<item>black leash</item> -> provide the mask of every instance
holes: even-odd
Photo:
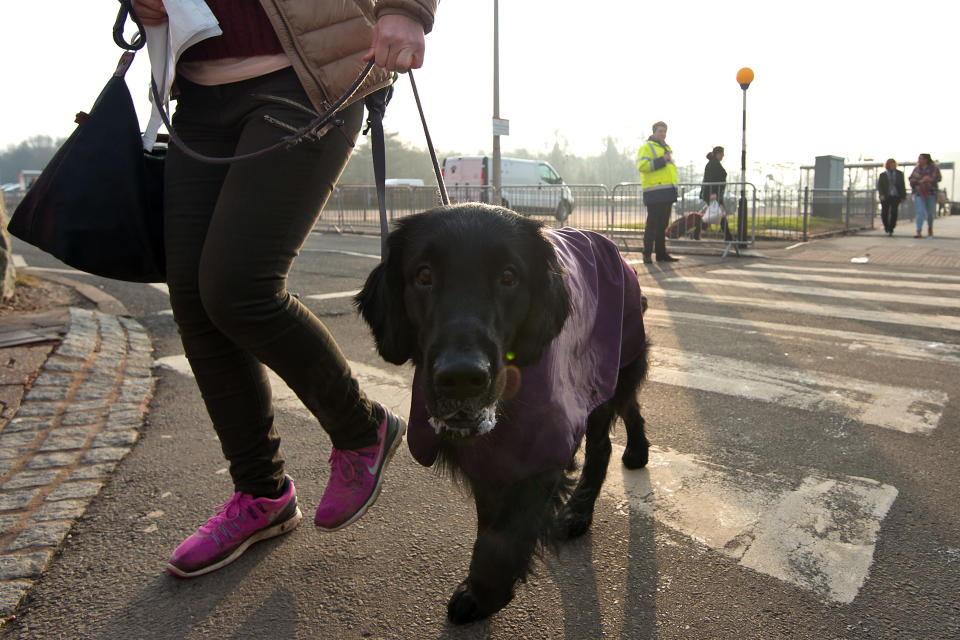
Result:
[[[435,151],[432,142],[429,132],[414,78],[411,70],[408,72],[414,97],[419,113],[423,127],[426,141],[434,169],[441,198],[442,205],[449,205],[449,201]]]
[[[392,95],[394,85],[390,85],[389,89],[381,90],[367,97],[365,104],[368,110],[367,126],[363,132],[365,134],[369,131],[371,135],[371,146],[380,217],[381,243],[381,261],[385,261],[388,254],[387,237],[389,233],[389,227],[386,208],[385,171],[385,151],[383,126],[382,122],[386,107]],[[426,141],[433,166],[442,204],[448,205],[449,201],[442,175],[428,128],[412,71],[407,71],[424,131]]]
[[[374,64],[372,59],[362,71],[350,88],[325,112],[319,115],[305,126],[284,137],[274,144],[250,153],[226,157],[213,157],[198,153],[187,146],[175,132],[160,96],[154,79],[151,73],[151,91],[154,101],[157,106],[163,123],[166,127],[172,141],[189,157],[198,161],[210,164],[228,164],[238,161],[256,158],[280,149],[288,149],[308,139],[318,137],[318,132],[333,119],[337,112],[357,91],[370,72]]]

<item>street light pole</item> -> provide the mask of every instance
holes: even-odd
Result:
[[[737,239],[739,243],[745,243],[747,234],[747,206],[745,193],[746,173],[746,98],[747,90],[754,78],[754,73],[749,67],[745,67],[738,70],[736,78],[743,92],[742,146],[741,157],[741,171],[740,198],[738,206],[738,226]]]
[[[498,0],[494,0],[493,56],[494,67],[493,72],[494,83],[493,90],[493,120],[498,120],[500,115],[499,110],[499,49],[498,26]],[[501,184],[501,163],[500,134],[495,130],[493,135],[492,160],[492,173],[491,180],[495,196],[499,196]],[[497,198],[497,204],[499,204],[499,198]],[[495,199],[491,198],[491,203]]]

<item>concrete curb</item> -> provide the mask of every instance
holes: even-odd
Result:
[[[119,316],[125,316],[129,315],[123,303],[109,294],[93,286],[73,280],[61,275],[27,267],[20,270],[38,278],[50,280],[73,288],[79,293],[96,304],[99,311],[103,313]]]
[[[64,339],[49,356],[16,413],[0,435],[0,618],[11,616],[25,592],[41,574],[88,505],[99,492],[111,471],[136,443],[154,389],[152,347],[148,334],[136,320],[98,311],[70,308],[70,326]],[[125,312],[121,303],[92,287],[46,274],[42,275],[72,286],[103,308]]]

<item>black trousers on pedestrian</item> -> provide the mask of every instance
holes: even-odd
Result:
[[[646,204],[647,216],[643,239],[643,254],[649,256],[653,250],[658,258],[662,258],[667,255],[665,239],[665,234],[669,221],[673,204],[672,200],[666,202]]]
[[[361,102],[342,111],[343,126],[314,141],[227,165],[207,164],[190,158],[171,143],[165,167],[165,240],[170,301],[183,346],[229,466],[236,490],[258,496],[277,495],[284,484],[284,467],[266,367],[277,373],[316,417],[337,448],[348,449],[375,444],[379,410],[364,396],[334,338],[317,318],[286,290],[286,279],[348,159],[362,122]],[[178,77],[180,92],[172,127],[190,148],[210,156],[228,156],[262,149],[289,133],[264,119],[265,114],[299,129],[313,117],[293,107],[266,100],[254,94],[277,96],[305,105],[310,104],[293,70],[289,68],[254,79],[220,86],[200,86]]]
[[[884,229],[888,234],[894,232],[898,217],[898,210],[900,202],[899,198],[892,196],[886,196],[881,202],[881,218]]]

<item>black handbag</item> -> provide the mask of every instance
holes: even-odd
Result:
[[[163,173],[166,145],[156,145],[152,151],[144,151],[136,110],[123,76],[134,58],[134,51],[124,52],[116,71],[107,83],[88,114],[78,114],[78,126],[49,162],[14,212],[7,227],[11,234],[51,254],[70,266],[88,273],[120,280],[140,282],[165,282],[165,264],[163,240]]]

